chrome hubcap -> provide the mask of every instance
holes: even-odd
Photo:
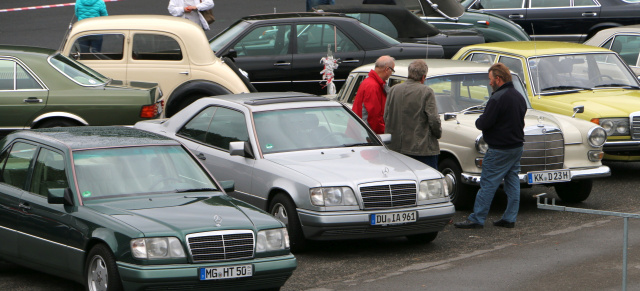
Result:
[[[272,215],[276,218],[278,219],[286,225],[284,226],[288,226],[288,216],[285,207],[281,204],[279,203],[275,205],[272,211]]]

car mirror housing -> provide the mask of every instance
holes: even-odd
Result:
[[[378,135],[381,141],[385,144],[390,144],[392,136],[391,134],[380,134]]]
[[[70,206],[74,204],[73,202],[72,195],[70,188],[49,188],[48,191],[47,200],[49,204],[59,204],[68,205]]]
[[[231,156],[241,156],[247,158],[254,158],[253,152],[252,152],[250,144],[248,142],[240,141],[236,141],[234,142],[230,142],[229,145],[229,151]]]
[[[234,192],[235,190],[235,184],[234,180],[227,180],[223,181],[219,181],[220,184],[225,192],[229,193],[230,192]]]
[[[227,57],[233,60],[233,59],[237,57],[237,51],[235,49],[231,49],[223,56],[226,57]]]
[[[573,112],[574,112],[572,116],[574,118],[577,113],[583,113],[584,111],[584,106],[582,105],[578,105],[580,106],[576,106],[573,108]]]

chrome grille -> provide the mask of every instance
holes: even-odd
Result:
[[[640,112],[633,112],[635,113],[631,113],[630,118],[631,123],[630,126],[631,134],[631,138],[634,140],[640,139]]]
[[[532,171],[537,171],[559,169],[563,169],[564,157],[564,141],[562,133],[558,128],[546,126],[542,127],[531,127],[525,128],[525,136],[524,149],[521,161],[521,173],[526,173]]]
[[[194,262],[207,262],[214,261],[235,260],[253,258],[255,241],[253,231],[249,230],[235,230],[231,231],[219,231],[191,234],[187,235],[187,240],[190,253]]]
[[[417,188],[415,182],[409,183],[387,184],[366,184],[360,185],[360,191],[363,201],[365,210],[366,209],[390,208],[411,206],[416,205]]]

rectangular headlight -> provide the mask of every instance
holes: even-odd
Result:
[[[154,237],[150,238],[141,238],[133,239],[130,243],[132,254],[135,258],[142,259],[155,259],[178,258],[185,258],[185,253],[183,247],[179,240],[175,237]]]
[[[424,201],[434,199],[443,198],[448,196],[448,190],[446,186],[446,183],[444,179],[436,179],[432,180],[424,180],[420,182],[420,186],[418,196],[418,201]]]
[[[289,240],[288,233],[286,228],[280,228],[276,229],[264,230],[258,232],[257,238],[256,249],[256,253],[278,250],[283,250],[289,248]]]
[[[316,206],[338,206],[353,205],[357,205],[357,201],[354,194],[353,190],[349,187],[320,187],[316,188],[310,188],[310,196],[312,204]]]

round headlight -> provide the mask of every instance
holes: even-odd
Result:
[[[609,120],[605,120],[601,122],[600,125],[606,132],[610,134],[614,126],[614,125],[613,121]]]
[[[616,133],[624,135],[627,135],[629,131],[629,127],[627,123],[625,122],[619,122],[618,124],[617,122],[615,129]]]
[[[482,134],[481,134],[476,138],[475,144],[476,150],[480,153],[485,155],[488,149],[488,145],[484,140]]]
[[[605,130],[601,127],[596,126],[589,131],[588,136],[588,140],[589,144],[593,147],[600,147],[606,142],[607,134]]]

